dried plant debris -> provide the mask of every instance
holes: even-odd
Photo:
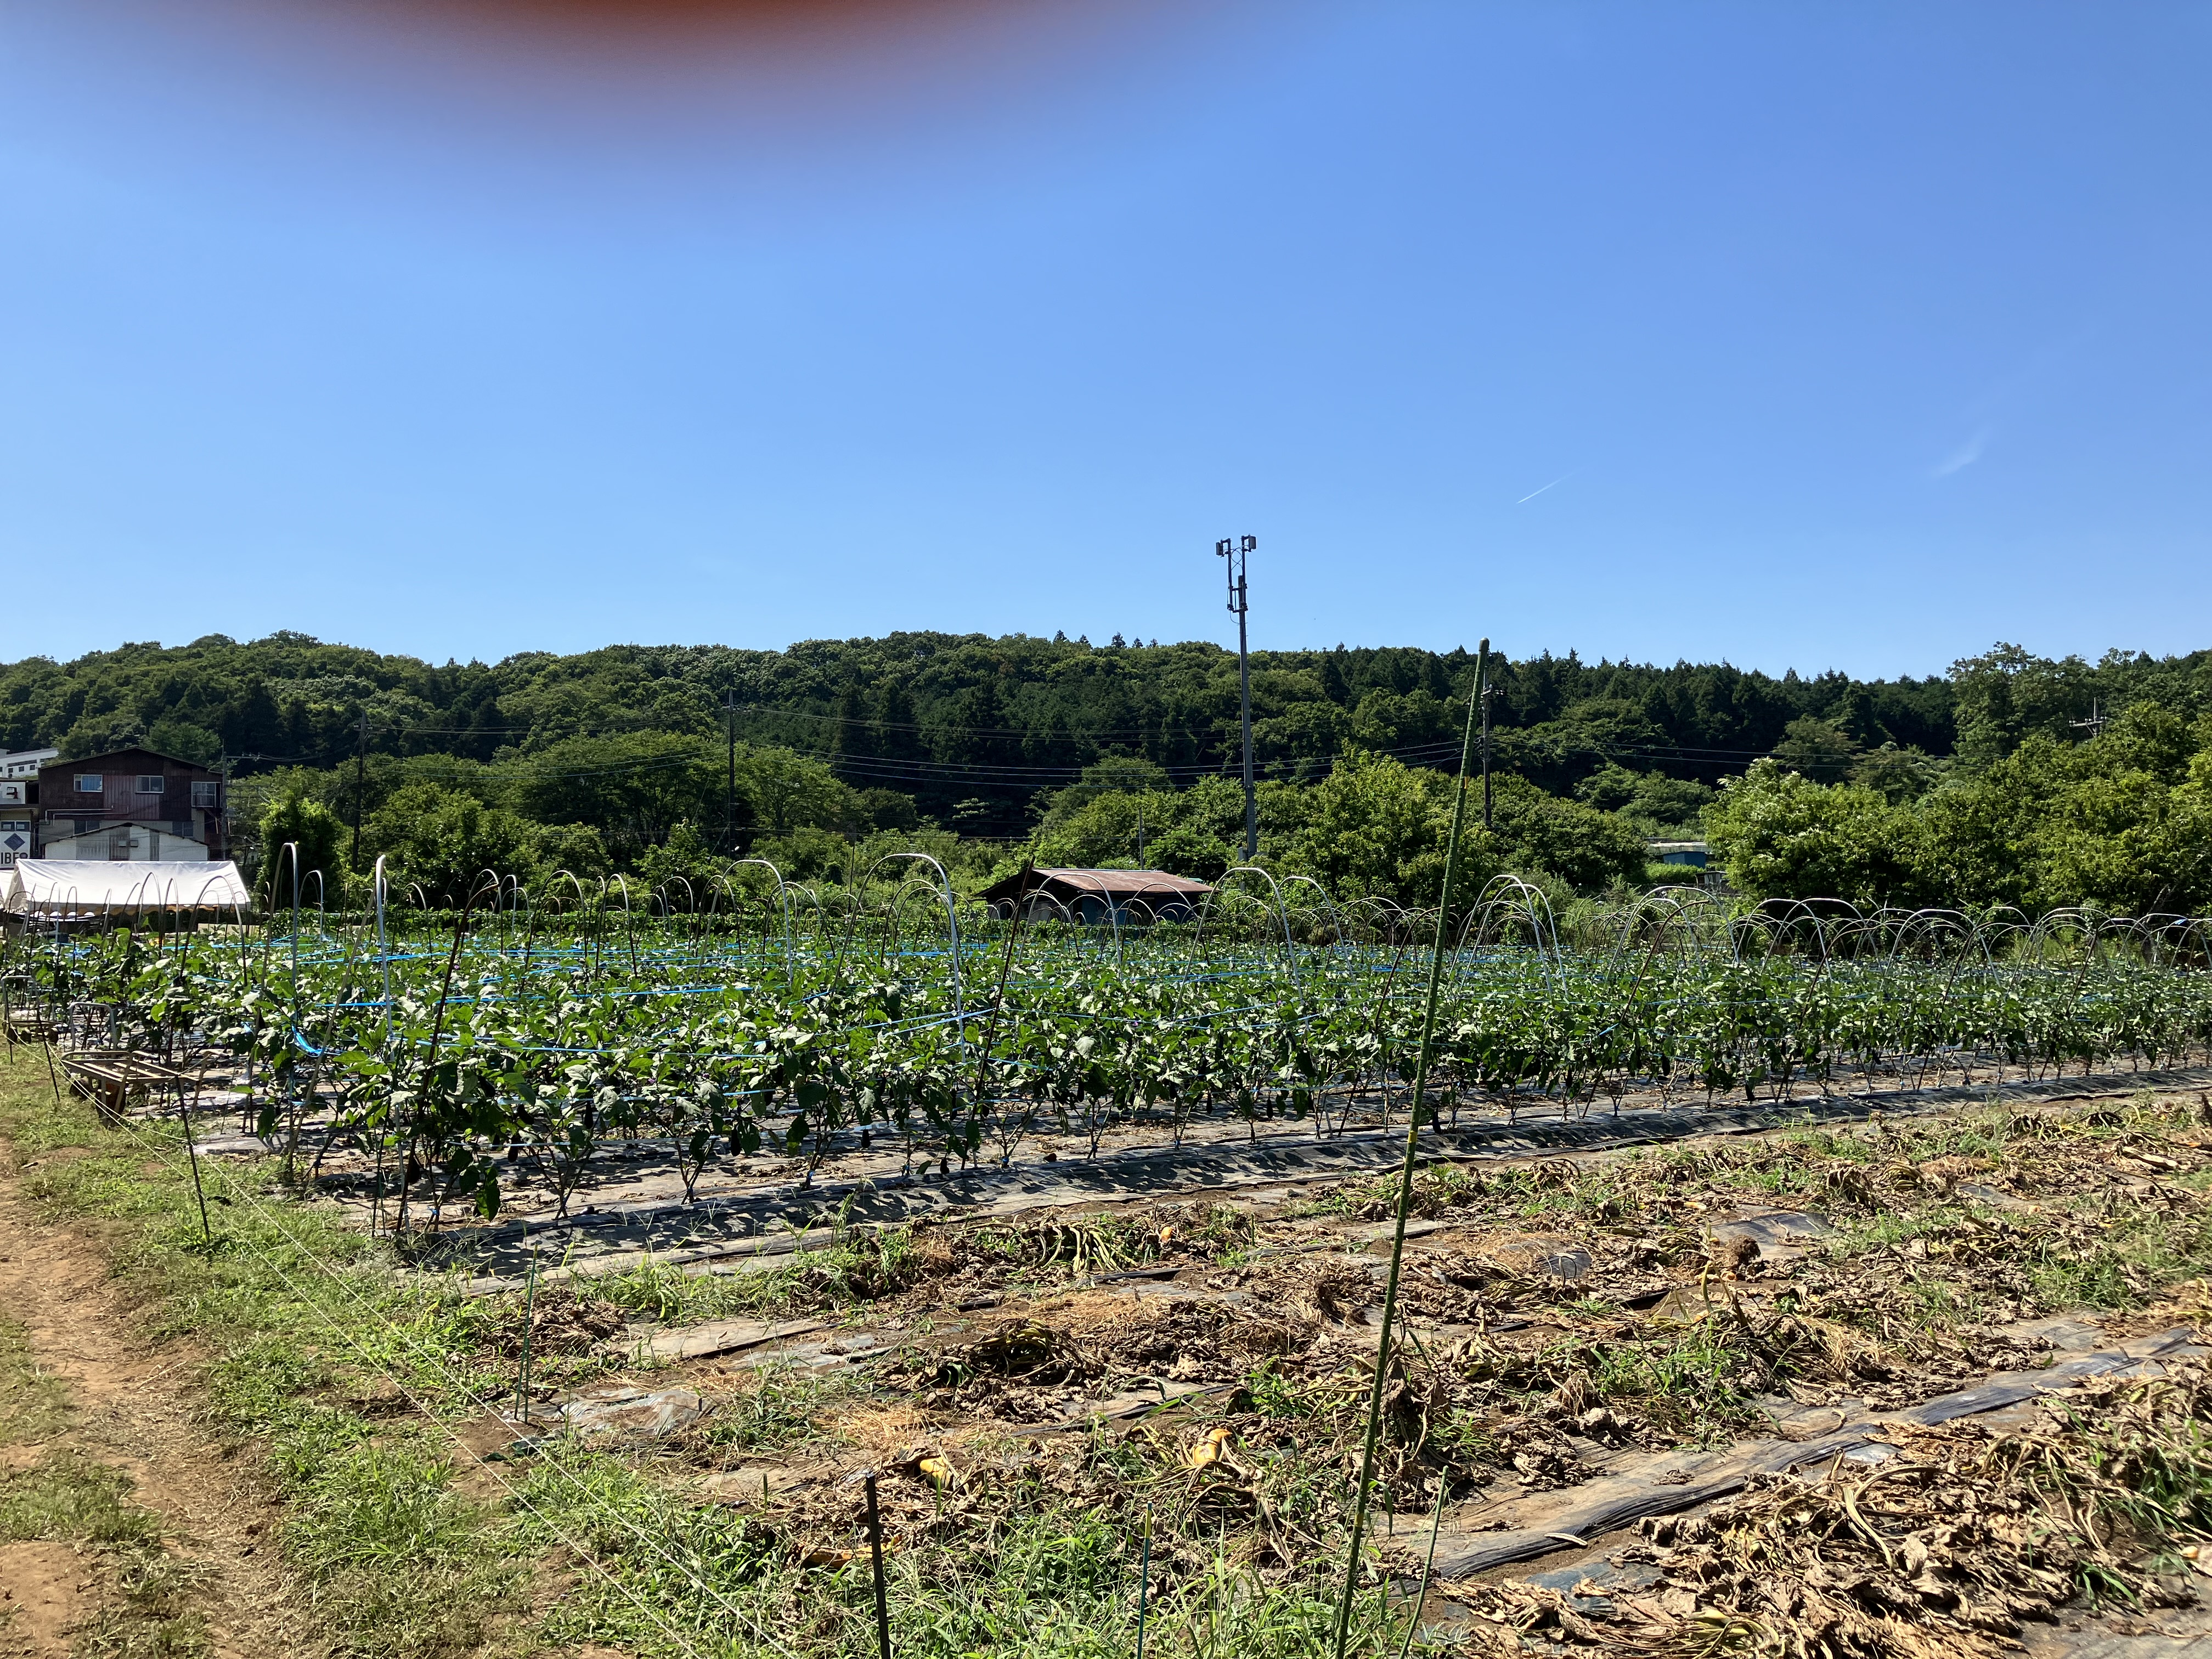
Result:
[[[1674,1451],[1792,1434],[1804,1408],[1911,1406],[2002,1370],[2032,1370],[2133,1329],[2168,1329],[2212,1316],[2212,1145],[2196,1112],[1977,1111],[1943,1120],[1698,1144],[1600,1161],[1422,1171],[1415,1203],[1426,1224],[1407,1244],[1376,1464],[1377,1540],[1394,1570],[1440,1497],[1458,1530],[1508,1528],[1510,1506]],[[846,1283],[892,1285],[873,1310],[900,1347],[845,1375],[852,1394],[759,1405],[741,1431],[726,1400],[680,1443],[714,1498],[742,1505],[763,1546],[805,1564],[845,1561],[859,1540],[860,1469],[877,1467],[894,1542],[987,1551],[1011,1528],[1071,1505],[1130,1523],[1150,1509],[1164,1583],[1185,1551],[1279,1580],[1319,1580],[1340,1564],[1372,1374],[1386,1257],[1376,1240],[1377,1182],[1358,1182],[1267,1212],[1182,1202],[925,1228],[852,1241]],[[1723,1650],[1826,1656],[2001,1651],[2011,1628],[2089,1595],[2147,1607],[2181,1595],[2184,1547],[2198,1539],[2205,1373],[2192,1364],[2163,1382],[2098,1381],[2056,1403],[1929,1431],[1891,1430],[1893,1455],[1762,1482],[1632,1547],[1602,1595],[1547,1583],[1468,1589],[1480,1641],[1666,1654]],[[960,1311],[979,1285],[998,1305]]]
[[[1064,1417],[1080,1385],[1103,1374],[1108,1367],[1095,1348],[1078,1341],[1065,1331],[1034,1320],[1015,1318],[971,1339],[908,1355],[893,1363],[884,1374],[886,1382],[919,1389],[916,1403],[929,1411],[1014,1423],[1052,1422]]]
[[[485,1324],[480,1345],[487,1352],[508,1360],[519,1360],[524,1352],[526,1329],[529,1352],[538,1359],[588,1355],[602,1342],[623,1334],[629,1315],[615,1303],[580,1292],[566,1284],[538,1286],[530,1295],[508,1297]]]
[[[2014,1652],[2024,1621],[2049,1620],[2087,1601],[2148,1609],[2190,1604],[2195,1546],[2212,1537],[2212,1368],[2192,1358],[2152,1378],[2100,1379],[2044,1403],[2026,1426],[1998,1432],[1969,1420],[1893,1434],[1881,1462],[1846,1460],[1794,1475],[1768,1477],[1704,1514],[1645,1521],[1643,1541],[1621,1551],[1584,1586],[1522,1583],[1463,1586],[1455,1592],[1476,1615],[1471,1632],[1477,1651],[1574,1650],[1674,1656],[1731,1652],[1837,1659],[1896,1656],[1942,1659]]]

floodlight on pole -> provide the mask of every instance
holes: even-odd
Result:
[[[1480,699],[1482,782],[1482,823],[1486,832],[1492,829],[1492,701],[1494,695],[1490,667],[1490,641],[1486,636],[1479,642],[1476,693]]]
[[[1214,552],[1227,562],[1228,609],[1238,617],[1240,686],[1242,710],[1243,769],[1245,805],[1245,832],[1244,859],[1248,863],[1256,856],[1256,811],[1247,622],[1249,599],[1246,570],[1248,555],[1257,547],[1256,537],[1249,535],[1217,541]]]

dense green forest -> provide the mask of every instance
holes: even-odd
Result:
[[[630,647],[441,665],[282,633],[261,641],[129,645],[65,663],[35,658],[0,667],[0,745],[86,754],[135,742],[232,769],[245,826],[302,840],[334,866],[383,852],[431,890],[490,866],[696,874],[736,849],[766,853],[812,878],[836,878],[883,846],[928,843],[972,883],[1030,853],[1053,862],[1132,863],[1138,856],[1197,875],[1216,874],[1241,844],[1237,659],[1212,644],[909,634],[750,652],[716,647]],[[2051,660],[2003,646],[1922,679],[1764,674],[1720,665],[1585,663],[1575,655],[1492,659],[1497,827],[1474,850],[1479,866],[1537,874],[1563,894],[1644,882],[1647,840],[1711,832],[1737,884],[1753,894],[1815,891],[1874,901],[2185,908],[2210,905],[2200,798],[2211,785],[2212,653]],[[1264,863],[1315,874],[1334,890],[1421,899],[1435,884],[1451,766],[1476,670],[1472,651],[1345,648],[1255,653],[1253,678]]]

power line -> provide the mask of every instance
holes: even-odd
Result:
[[[1034,788],[1079,781],[1089,766],[1119,757],[1147,761],[1174,781],[1193,781],[1226,772],[1229,758],[1167,763],[1143,755],[1103,755],[1090,762],[1030,763],[1013,761],[963,761],[848,752],[833,757],[838,772],[883,784],[962,783],[980,787]],[[556,781],[689,768],[707,757],[707,740],[693,738],[678,749],[585,766],[532,765],[518,757],[503,763],[440,753],[407,757],[419,762],[448,759],[484,779]],[[1560,760],[1585,756],[1694,767],[1726,767],[1761,758],[1776,751],[1681,744],[1620,744],[1595,740],[1562,742],[1547,738],[1526,760]],[[878,722],[738,701],[732,691],[721,705],[732,763],[738,711],[873,729],[1036,741],[1036,729]],[[1412,766],[1447,766],[1456,752],[1451,738],[1443,737],[1366,750]],[[1049,735],[1052,740],[1101,743],[1122,735],[1148,744],[1170,736],[1200,744],[1218,734],[1201,734],[1185,726],[1179,733],[1159,728],[1133,733],[1075,732]],[[1341,751],[1251,761],[1252,770],[1279,776],[1284,770],[1319,765],[1334,770]],[[255,752],[229,756],[228,759],[310,767],[329,762],[343,752],[335,750],[315,755],[286,756]],[[385,728],[391,736],[483,735],[530,728],[404,726]],[[674,738],[681,734],[635,730],[573,736],[554,741],[608,741],[623,737]],[[1510,750],[1540,727],[1503,728],[1497,734]],[[357,771],[365,763],[365,732],[355,754]],[[813,750],[796,750],[811,758],[828,759]]]
[[[791,750],[846,773],[881,781],[931,782],[939,781],[1009,787],[1041,787],[1057,781],[1079,781],[1090,767],[1116,759],[1139,760],[1156,767],[1172,781],[1225,775],[1228,761],[1159,762],[1142,755],[1109,753],[1091,762],[1028,764],[1008,762],[965,762],[847,753],[829,757],[808,750]],[[465,757],[434,755],[412,757],[424,762],[449,758],[483,779],[557,781],[690,768],[716,757],[718,745],[696,738],[680,749],[587,767],[552,767],[470,762]],[[1711,765],[1758,759],[1776,752],[1771,750],[1736,750],[1674,744],[1625,744],[1586,741],[1545,744],[1547,760],[1585,756],[1692,765]],[[1455,750],[1451,739],[1439,738],[1362,751],[1416,766],[1448,763]],[[1333,770],[1344,757],[1340,752],[1274,757],[1255,763],[1255,771],[1276,772],[1319,764]],[[319,757],[240,756],[232,759],[267,759],[307,765]],[[1501,736],[1530,729],[1507,728]]]

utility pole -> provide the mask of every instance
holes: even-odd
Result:
[[[732,854],[738,850],[735,819],[736,776],[735,769],[735,738],[734,720],[737,706],[734,689],[726,692],[724,702],[727,742],[725,851]]]
[[[2092,716],[2087,720],[2069,722],[2070,728],[2087,730],[2093,739],[2100,736],[2109,717],[2102,716],[2100,700],[2093,699]]]
[[[1476,692],[1480,700],[1481,758],[1483,788],[1483,827],[1486,832],[1492,826],[1491,714],[1492,690],[1488,675],[1489,641],[1485,637],[1479,643]]]
[[[1215,552],[1227,561],[1229,610],[1239,617],[1239,663],[1242,708],[1243,762],[1245,807],[1245,841],[1243,856],[1248,863],[1256,856],[1256,812],[1247,623],[1249,599],[1246,576],[1247,556],[1257,546],[1256,538],[1248,535],[1237,538],[1224,538],[1216,543]]]
[[[217,807],[216,816],[216,832],[220,838],[220,854],[226,860],[232,855],[231,832],[228,787],[234,757],[225,750],[218,758],[219,783]],[[217,849],[211,848],[211,857]]]
[[[365,761],[368,727],[368,717],[365,707],[361,715],[356,763],[356,792],[352,806],[351,845],[349,860],[349,867],[358,870],[360,862],[362,806],[365,787]]]

